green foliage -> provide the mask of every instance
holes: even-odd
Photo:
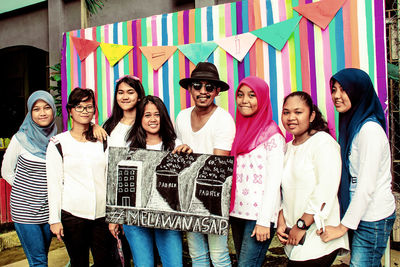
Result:
[[[96,14],[98,10],[103,8],[104,6],[103,0],[85,0],[86,6],[87,9],[90,14],[91,15],[92,15]]]
[[[59,63],[49,67],[51,71],[50,73],[50,77],[49,77],[51,81],[54,81],[58,84],[55,86],[50,86],[50,90],[55,102],[57,110],[56,115],[57,116],[61,116],[62,114],[62,106],[61,87],[61,64]]]

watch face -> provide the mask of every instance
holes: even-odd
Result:
[[[299,219],[297,222],[297,224],[298,228],[303,229],[305,226],[305,224],[303,220]]]

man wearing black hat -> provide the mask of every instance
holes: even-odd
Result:
[[[207,62],[200,62],[192,72],[191,77],[180,80],[180,85],[189,91],[194,102],[195,106],[182,110],[178,115],[176,121],[176,128],[177,136],[182,142],[190,147],[194,153],[199,153],[221,155],[225,156],[229,155],[235,134],[235,125],[232,116],[225,110],[217,106],[214,102],[215,97],[221,92],[229,89],[229,85],[219,79],[218,70],[214,64]],[[226,236],[188,232],[187,235],[189,250],[193,266],[210,266],[210,256],[214,266],[231,266]],[[184,145],[176,149],[180,152],[186,152],[187,146]]]

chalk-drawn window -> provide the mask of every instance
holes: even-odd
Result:
[[[125,206],[130,206],[130,198],[128,197],[123,197],[122,200],[122,205]]]

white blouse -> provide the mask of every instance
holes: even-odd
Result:
[[[324,243],[316,233],[316,230],[324,225],[338,226],[340,222],[340,209],[337,194],[341,176],[341,165],[340,150],[339,146],[333,138],[328,134],[324,132],[317,132],[302,144],[295,146],[290,142],[285,156],[284,167],[284,173],[282,181],[282,208],[287,227],[293,227],[297,221],[305,213],[310,214],[314,214],[314,222],[306,232],[305,244],[296,246],[288,245],[285,246],[285,252],[290,260],[301,261],[319,258],[330,253],[339,248],[349,249],[347,232],[343,237]],[[326,204],[321,211],[324,202]]]
[[[275,134],[266,142],[259,145],[253,150],[246,154],[237,156],[236,179],[236,193],[234,209],[231,211],[230,216],[250,220],[255,220],[258,225],[269,227],[271,222],[276,224],[277,216],[280,205],[280,186],[283,173],[283,164],[285,145],[285,140],[281,134]]]
[[[92,220],[105,216],[106,198],[106,157],[102,142],[80,142],[74,139],[69,132],[64,132],[53,137],[48,146],[46,156],[46,165],[48,184],[49,209],[50,213],[49,224],[61,222],[61,210],[65,210],[75,216]],[[58,142],[62,143],[63,159],[54,144]]]

